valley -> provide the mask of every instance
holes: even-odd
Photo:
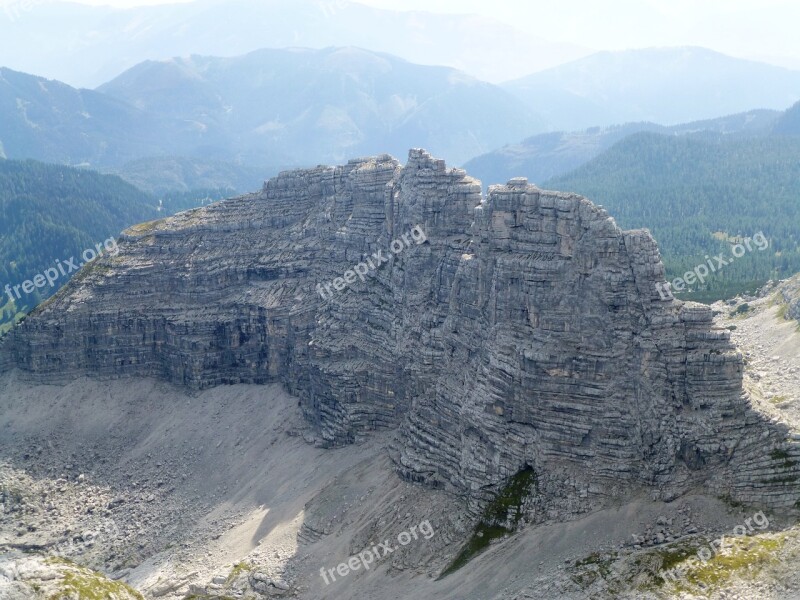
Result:
[[[0,10],[0,575],[1,600],[800,600],[800,268],[800,45],[795,30],[800,8],[789,2],[685,3],[567,0],[557,4],[447,0],[8,0]]]

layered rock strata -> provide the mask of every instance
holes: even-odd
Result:
[[[540,493],[567,510],[582,511],[592,502],[647,489],[666,499],[697,487],[742,501],[787,507],[798,500],[798,451],[787,430],[754,412],[742,390],[742,361],[725,331],[714,329],[709,308],[661,298],[657,290],[665,275],[656,244],[647,231],[621,231],[606,212],[581,196],[541,190],[520,178],[492,188],[482,198],[480,182],[415,149],[404,167],[387,155],[351,161],[342,167],[286,172],[266,183],[262,191],[129,229],[120,239],[121,254],[97,260],[11,334],[2,353],[35,381],[56,382],[82,374],[103,377],[150,376],[198,389],[226,384],[282,382],[298,397],[320,443],[332,445],[356,442],[375,428],[400,427],[394,461],[405,478],[477,495],[529,465],[536,471]],[[368,268],[363,281],[346,273],[360,264]]]
[[[779,300],[783,302],[786,306],[785,318],[790,319],[794,319],[800,322],[800,274],[786,281],[778,287]]]

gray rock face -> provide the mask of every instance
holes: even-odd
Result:
[[[708,307],[661,299],[655,286],[665,278],[656,243],[647,231],[621,231],[605,211],[580,196],[541,190],[517,178],[482,197],[480,182],[419,150],[412,150],[405,168],[388,155],[352,161],[341,167],[288,172],[266,183],[262,191],[128,230],[121,238],[119,256],[99,259],[12,334],[2,353],[34,380],[55,382],[84,373],[101,377],[152,376],[195,388],[235,383],[283,382],[299,399],[321,445],[353,443],[375,428],[399,427],[394,457],[399,472],[409,479],[478,496],[528,465],[536,471],[540,492],[558,511],[579,512],[606,499],[647,489],[666,499],[698,486],[743,501],[786,507],[798,500],[796,443],[787,441],[787,430],[754,413],[742,388],[742,362],[725,331],[714,330]],[[363,279],[344,275],[373,255],[373,265]]]
[[[800,321],[800,275],[783,283],[779,288],[780,299],[787,305],[786,317]]]

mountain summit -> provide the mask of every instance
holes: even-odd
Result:
[[[763,457],[773,449],[782,456],[800,456],[800,444],[787,442],[787,430],[753,413],[742,391],[742,360],[725,331],[714,330],[709,307],[663,298],[664,271],[655,242],[646,230],[621,231],[606,212],[581,196],[541,190],[518,178],[481,196],[481,183],[422,150],[412,150],[404,167],[388,155],[350,161],[346,166],[287,172],[267,182],[262,191],[129,229],[120,240],[120,255],[98,260],[13,332],[2,354],[36,381],[63,382],[74,376],[155,377],[196,389],[238,383],[281,383],[298,397],[318,443],[335,447],[366,439],[376,428],[401,427],[395,467],[406,479],[479,497],[486,485],[503,485],[515,474],[530,468],[537,474],[537,520],[550,513],[574,514],[646,491],[669,500],[699,485],[738,501],[778,507],[792,506],[800,492],[784,478],[800,470],[796,462],[774,465]]]
[[[650,121],[663,125],[671,125],[758,109],[782,109],[796,102],[800,95],[800,72],[753,61],[734,58],[703,48],[691,47],[641,49],[599,53],[506,83],[504,87],[537,111],[548,123],[551,129],[575,130],[595,126],[605,126],[638,121]]]

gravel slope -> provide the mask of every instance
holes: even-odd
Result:
[[[739,563],[715,563],[717,585],[704,591],[694,585],[648,586],[665,553],[694,542],[728,536],[760,507],[737,507],[698,491],[667,504],[641,497],[570,522],[528,527],[492,546],[463,569],[438,581],[433,578],[448,564],[470,534],[475,510],[456,497],[403,482],[394,474],[389,457],[393,432],[374,435],[364,444],[328,451],[309,445],[297,401],[278,386],[226,386],[194,394],[150,380],[97,381],[83,378],[64,386],[31,385],[14,372],[0,377],[0,599],[50,598],[78,568],[70,560],[132,584],[144,597],[177,600],[191,593],[238,598],[371,599],[435,598],[444,600],[629,598],[800,599],[800,577],[793,566],[800,556],[798,516],[765,514],[770,524],[740,539],[750,546],[730,553]],[[780,306],[770,295],[715,305],[717,326],[727,327],[746,358],[745,386],[758,409],[800,430],[800,332],[795,321],[782,320]],[[435,534],[398,549],[368,570],[360,569],[326,586],[318,571],[333,568],[363,550],[425,521],[429,521]],[[136,596],[121,587],[114,592],[120,600]],[[760,546],[777,548],[752,561]],[[750,309],[733,314],[745,301]]]

